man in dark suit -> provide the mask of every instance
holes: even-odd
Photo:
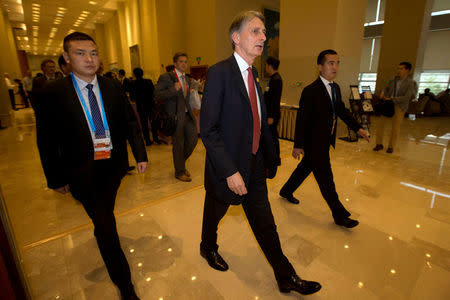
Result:
[[[126,73],[124,69],[120,69],[118,72],[118,79],[120,82],[122,87],[126,93],[129,93],[129,91],[131,80],[126,77]]]
[[[361,128],[360,124],[354,119],[342,100],[339,86],[333,81],[337,75],[339,67],[339,55],[332,49],[322,51],[317,58],[317,63],[320,74],[319,78],[303,90],[299,104],[299,109],[297,115],[293,157],[299,159],[301,154],[303,157],[301,161],[281,190],[280,195],[293,203],[298,204],[299,200],[292,196],[294,192],[312,171],[322,194],[330,208],[336,225],[352,228],[358,225],[358,221],[349,218],[350,214],[341,203],[336,192],[329,156],[330,144],[335,148],[337,117],[341,118],[349,127],[369,142],[369,133]]]
[[[281,165],[279,138],[277,127],[280,119],[280,106],[282,91],[282,79],[279,73],[278,74],[278,69],[280,62],[277,58],[271,56],[267,58],[265,67],[266,71],[270,76],[267,88],[264,94],[264,100],[266,103],[267,109],[268,125],[273,137],[276,152],[276,156],[278,161],[277,164]]]
[[[56,80],[55,76],[56,66],[54,61],[50,59],[45,59],[41,64],[41,69],[43,73],[43,76],[37,76],[33,79],[31,105],[35,112],[38,108],[39,103],[36,100],[41,98],[41,94],[43,91],[45,86],[50,82]]]
[[[131,279],[130,268],[120,245],[114,213],[115,198],[121,181],[127,170],[128,160],[126,140],[130,143],[140,173],[146,172],[147,164],[147,154],[134,113],[125,95],[117,82],[95,75],[99,62],[97,47],[94,40],[84,33],[74,32],[64,38],[64,59],[72,65],[73,72],[70,76],[51,83],[46,86],[40,98],[39,109],[36,114],[37,124],[37,141],[43,168],[49,188],[61,193],[71,192],[72,196],[82,204],[94,225],[94,233],[101,254],[111,279],[119,289],[123,299],[137,299]]]
[[[135,102],[139,116],[142,128],[143,135],[147,146],[151,145],[153,143],[150,139],[149,128],[149,121],[152,115],[152,111],[155,107],[154,96],[154,86],[152,80],[143,78],[143,70],[140,68],[136,68],[132,71],[136,79],[130,83],[130,87],[129,91],[131,100]],[[155,142],[160,143],[155,126],[152,125],[152,129],[153,139]]]
[[[198,140],[197,130],[195,120],[190,103],[190,90],[193,85],[198,85],[196,81],[186,76],[187,64],[188,58],[186,53],[179,52],[174,55],[173,60],[175,66],[174,70],[161,75],[158,80],[155,92],[155,97],[162,102],[163,108],[170,116],[177,115],[177,125],[175,133],[172,137],[173,147],[173,158],[176,178],[182,181],[188,182],[192,180],[189,173],[186,169],[186,161],[190,156],[194,150]]]
[[[281,292],[288,293],[293,290],[303,294],[311,294],[318,291],[321,287],[319,283],[300,279],[289,261],[283,253],[268,199],[266,177],[274,178],[277,167],[277,162],[271,134],[268,127],[265,107],[256,69],[252,65],[254,61],[263,51],[265,36],[264,18],[260,12],[248,11],[235,16],[229,31],[234,53],[231,57],[212,66],[208,73],[202,101],[200,122],[202,140],[206,149],[205,180],[206,193],[203,218],[202,239],[199,252],[207,261],[212,268],[225,272],[229,267],[218,252],[217,237],[218,224],[226,213],[229,206],[242,204],[252,230],[261,248],[272,267]]]

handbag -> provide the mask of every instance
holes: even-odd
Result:
[[[375,106],[375,111],[380,114],[387,117],[393,117],[394,113],[395,115],[395,110],[393,101],[391,100],[382,100],[377,104]]]

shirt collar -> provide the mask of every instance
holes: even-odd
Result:
[[[233,54],[237,62],[239,68],[242,74],[245,70],[246,72],[248,68],[251,67],[237,52],[233,52],[235,53]]]
[[[185,77],[185,74],[181,72],[177,69],[175,67],[176,74],[177,72],[178,77],[181,77],[183,74]]]
[[[80,88],[86,88],[87,84],[89,84],[89,83],[76,76],[74,73],[72,73]],[[91,84],[95,87],[96,87],[98,82],[97,77],[97,75],[96,74],[94,78],[90,84]]]
[[[319,75],[319,76],[326,87],[328,88],[330,83],[334,83],[331,81],[329,81],[323,77]]]

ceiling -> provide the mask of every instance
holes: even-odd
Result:
[[[59,55],[62,51],[62,40],[69,33],[75,31],[81,31],[90,34],[95,28],[95,23],[104,23],[112,17],[117,7],[117,3],[124,0],[78,0],[74,1],[66,0],[0,0],[0,4],[4,13],[6,13],[13,29],[13,33],[18,50],[23,50],[32,55]]]

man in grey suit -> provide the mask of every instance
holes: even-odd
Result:
[[[376,137],[376,145],[373,151],[378,151],[383,149],[384,128],[389,118],[392,119],[392,131],[388,147],[386,152],[392,154],[398,138],[401,123],[408,108],[409,102],[415,98],[417,94],[417,83],[409,76],[412,66],[410,62],[401,62],[397,68],[397,76],[390,80],[380,96],[380,99],[383,99],[387,101],[393,101],[394,104],[395,114],[390,118],[382,116],[377,126]]]
[[[191,181],[190,173],[186,170],[185,163],[193,151],[197,143],[198,138],[195,120],[189,103],[190,97],[190,88],[198,85],[196,81],[186,77],[187,62],[188,58],[186,53],[179,52],[174,55],[173,60],[175,69],[160,76],[157,83],[155,91],[155,98],[159,99],[163,104],[163,109],[171,116],[177,115],[177,126],[174,135],[172,136],[173,148],[173,159],[175,171],[175,177],[180,180],[187,182]]]

